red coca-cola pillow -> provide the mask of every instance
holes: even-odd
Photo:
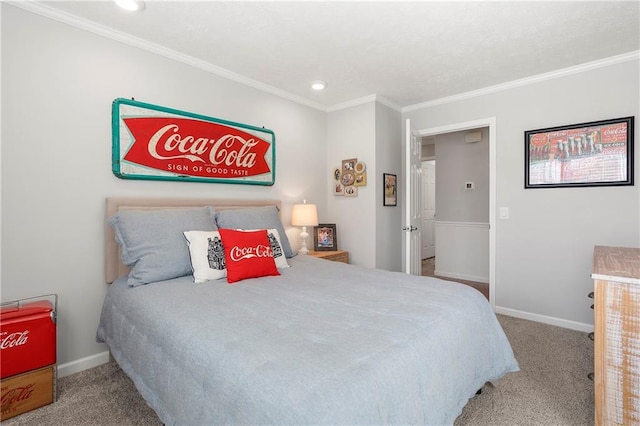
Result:
[[[228,283],[233,283],[245,279],[266,276],[273,276],[280,275],[277,269],[268,235],[266,230],[250,231],[251,232],[228,229],[218,229],[223,243],[225,260],[227,271],[227,279]]]

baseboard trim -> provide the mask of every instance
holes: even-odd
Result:
[[[532,313],[498,306],[495,309],[496,313],[518,318],[524,319],[556,326],[583,332],[590,332],[594,331],[594,326],[592,325],[569,320]]]
[[[66,363],[58,365],[58,376],[59,378],[63,377],[79,372],[92,368],[99,366],[106,363],[110,361],[110,357],[109,350],[101,353],[90,356]]]
[[[443,277],[461,280],[472,281],[482,283],[489,284],[489,280],[488,277],[484,277],[460,274],[449,272],[444,272],[440,270],[434,270],[434,275],[436,275],[436,279],[438,277]]]

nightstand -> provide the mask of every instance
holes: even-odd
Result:
[[[309,251],[308,255],[318,258],[345,263],[349,264],[349,251],[344,251],[339,250],[335,251]]]

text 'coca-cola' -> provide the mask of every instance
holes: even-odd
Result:
[[[122,119],[135,140],[123,159],[129,162],[158,170],[187,176],[225,178],[231,179],[259,175],[272,172],[265,158],[271,144],[253,135],[230,126],[193,119],[172,117],[140,117]]]

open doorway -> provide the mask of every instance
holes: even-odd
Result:
[[[491,226],[493,210],[491,201],[494,195],[491,144],[496,142],[490,133],[496,122],[489,119],[480,122],[464,123],[437,129],[420,130],[423,144],[423,186],[422,257],[423,274],[456,281],[473,286],[483,293],[494,304],[492,278],[494,271],[494,250]],[[429,183],[429,171],[433,167],[435,184]],[[429,246],[432,237],[434,248]],[[434,206],[429,205],[432,197]]]

